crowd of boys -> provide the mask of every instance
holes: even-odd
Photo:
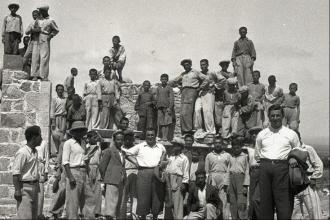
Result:
[[[252,69],[257,56],[253,42],[246,37],[247,27],[239,28],[240,37],[234,44],[231,60],[220,61],[221,71],[210,71],[207,58],[200,61],[200,71],[192,68],[192,61],[186,58],[180,62],[185,71],[170,81],[169,74],[161,74],[159,86],[152,88],[149,80],[144,81],[134,107],[139,119],[137,126],[140,142],[136,142],[136,133],[128,128],[130,123],[120,106],[121,83],[130,81],[122,76],[127,55],[118,35],[113,37],[109,56],[103,58],[102,70],[89,69],[90,81],[85,83],[82,96],[75,93],[75,78],[78,74],[78,68],[73,68],[63,84],[56,85],[56,97],[52,98],[51,113],[52,137],[56,148],[57,162],[55,180],[53,186],[54,197],[50,209],[50,218],[66,217],[70,219],[91,218],[121,219],[138,217],[145,220],[149,214],[155,220],[161,212],[166,219],[274,219],[275,210],[277,219],[296,218],[301,204],[305,204],[310,218],[320,218],[320,203],[315,186],[316,180],[322,176],[323,165],[313,148],[302,143],[299,131],[300,100],[296,93],[298,86],[295,82],[289,85],[289,93],[284,94],[282,89],[276,85],[276,77],[272,75],[268,77],[269,86],[259,83],[260,71]],[[13,179],[18,218],[30,219],[43,218],[44,184],[48,179],[50,151],[42,140],[39,126],[31,126],[25,130],[26,145],[17,152],[13,164]],[[58,33],[58,28],[48,14],[48,6],[40,7],[32,13],[34,21],[29,25],[25,33],[30,36],[23,37],[24,49],[17,48],[23,36],[22,18],[16,14],[19,4],[9,4],[11,14],[5,17],[2,35],[6,54],[23,55],[24,70],[30,73],[32,80],[48,80],[50,39]],[[181,94],[180,125],[184,142],[173,136],[173,127],[175,120],[173,87],[179,87]],[[212,142],[203,153],[192,146],[197,133],[212,135]],[[108,129],[113,131],[112,143],[104,143],[96,129]],[[303,187],[293,181],[297,166],[305,178]],[[234,68],[234,73],[227,71],[231,61]],[[171,146],[166,148],[162,145],[171,141]],[[102,196],[105,203],[102,211]]]

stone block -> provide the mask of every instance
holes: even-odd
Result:
[[[11,105],[13,103],[9,100],[2,100],[2,102],[0,106],[1,106],[1,112],[10,112],[11,110]]]
[[[37,125],[37,121],[36,112],[28,112],[30,113],[26,113],[26,118],[27,126]]]
[[[19,142],[19,138],[20,132],[17,130],[12,130],[11,133],[11,138],[12,142],[17,143]]]
[[[9,129],[0,129],[0,143],[10,142],[8,141],[10,141],[10,137],[9,133],[10,135]]]
[[[0,216],[3,216],[3,218],[6,218],[15,216],[17,212],[17,208],[16,204],[13,204],[9,205],[0,205]]]
[[[25,115],[22,113],[1,113],[0,118],[0,127],[14,128],[23,127],[25,126],[26,118],[25,120]]]
[[[8,171],[10,163],[11,162],[9,158],[0,157],[0,171]]]
[[[49,111],[50,107],[50,97],[49,93],[44,93],[28,92],[27,94],[26,92],[25,99],[27,104],[26,108],[27,107],[26,111]]]
[[[40,92],[49,94],[49,97],[51,97],[51,93],[52,89],[51,91],[52,87],[52,83],[48,81],[42,81],[40,84]]]
[[[0,171],[0,184],[12,184],[12,172],[10,171]]]
[[[19,111],[23,111],[24,107],[24,102],[23,100],[19,100],[17,101],[13,101],[12,104],[12,110]]]
[[[42,127],[50,127],[50,113],[48,112],[37,112],[37,124]]]
[[[35,81],[33,84],[32,89],[33,91],[38,92],[40,91],[40,82],[39,81]]]
[[[6,144],[0,144],[0,155],[5,157],[5,156],[9,157],[13,157],[15,154],[19,149],[21,145],[12,143],[8,143]]]
[[[32,85],[31,81],[26,81],[22,83],[20,87],[20,89],[24,91],[24,92],[28,92],[31,91],[31,85]]]
[[[12,55],[4,54],[3,57],[3,69],[20,70],[24,69],[23,68],[23,57],[19,55]]]
[[[8,84],[12,83],[12,78],[13,72],[7,69],[8,70],[3,70],[2,73],[2,83],[4,84]]]
[[[0,185],[0,198],[4,198],[9,197],[9,186],[5,185]]]
[[[22,80],[28,80],[29,78],[29,74],[23,71],[14,71],[13,75],[13,79]]]
[[[6,88],[3,89],[3,94],[4,98],[13,99],[23,99],[24,97],[24,93],[19,89],[17,85],[13,84],[10,85]]]

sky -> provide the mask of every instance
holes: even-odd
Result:
[[[50,80],[55,84],[64,82],[65,77],[69,75],[71,67],[77,67],[79,71],[78,77],[75,81],[78,93],[82,92],[83,83],[89,79],[87,71],[91,68],[102,69],[102,57],[109,54],[109,50],[112,46],[111,41],[112,36],[119,35],[127,53],[127,60],[123,75],[132,79],[134,83],[140,83],[147,79],[153,82],[158,82],[160,74],[167,73],[172,78],[183,72],[179,62],[186,57],[193,60],[193,68],[199,69],[199,60],[206,58],[210,61],[210,70],[219,70],[218,61],[230,58],[234,41],[239,38],[238,28],[245,25],[248,29],[248,38],[253,40],[257,54],[257,59],[253,68],[261,71],[261,82],[267,84],[268,75],[276,75],[279,86],[288,92],[288,85],[292,82],[298,83],[298,94],[301,100],[301,121],[300,128],[303,139],[318,144],[329,145],[329,0],[248,0],[175,0],[122,0],[118,1],[110,0],[44,0],[33,0],[23,1],[17,2],[22,6],[17,13],[22,16],[25,29],[32,20],[31,13],[38,5],[46,3],[50,6],[49,14],[57,22],[60,32],[51,42]],[[2,15],[8,13],[7,5],[12,1],[1,0],[0,9]],[[3,52],[3,45],[0,45],[0,56]]]

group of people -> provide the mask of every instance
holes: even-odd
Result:
[[[52,38],[58,34],[59,30],[54,20],[48,15],[49,5],[42,5],[32,12],[33,21],[28,26],[24,33],[22,17],[16,13],[20,6],[16,3],[12,3],[8,5],[10,11],[9,15],[5,16],[2,28],[2,41],[4,45],[4,54],[13,55],[21,55],[23,58],[23,69],[30,74],[31,80],[37,81],[39,79],[48,82],[50,53],[50,42]],[[19,44],[23,39],[24,48],[19,48]]]

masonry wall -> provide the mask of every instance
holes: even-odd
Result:
[[[11,163],[17,150],[19,149],[25,139],[24,135],[24,131],[27,126],[38,125],[41,127],[43,139],[49,142],[50,132],[50,120],[49,122],[50,105],[52,86],[50,82],[41,82],[29,81],[27,73],[20,71],[6,69],[3,70],[2,87],[3,95],[0,112],[0,215],[9,215],[16,212],[15,202],[13,198],[14,189],[12,185]]]

